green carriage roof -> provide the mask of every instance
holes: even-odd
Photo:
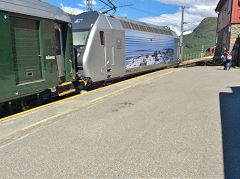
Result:
[[[0,0],[0,10],[6,11],[23,14],[33,16],[45,18],[49,19],[58,20],[66,22],[71,22],[71,21],[68,15],[65,13],[59,8],[51,5],[45,2],[43,2],[39,0]]]

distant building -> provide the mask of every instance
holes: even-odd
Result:
[[[240,44],[240,0],[220,0],[215,10],[218,14],[217,35],[215,55],[215,59],[216,58],[220,57],[223,52],[223,48],[227,48],[231,50],[233,55],[233,64],[236,65],[240,65],[240,48],[239,50]]]

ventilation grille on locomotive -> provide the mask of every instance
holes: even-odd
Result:
[[[122,20],[120,21],[124,29],[125,28],[135,30],[147,32],[162,34],[167,35],[171,35],[172,37],[172,32],[168,30],[160,29],[152,27],[142,25],[138,24],[130,23],[132,22],[122,21]]]

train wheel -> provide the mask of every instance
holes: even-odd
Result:
[[[23,111],[27,110],[31,108],[31,105],[29,101],[27,100],[21,100],[20,105],[21,110]]]

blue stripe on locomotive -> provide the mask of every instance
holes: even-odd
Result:
[[[174,57],[174,37],[158,34],[154,34],[146,32],[126,31],[125,35],[126,45],[126,67],[127,69],[140,67],[141,66],[147,66],[157,64],[167,64],[172,62]]]

